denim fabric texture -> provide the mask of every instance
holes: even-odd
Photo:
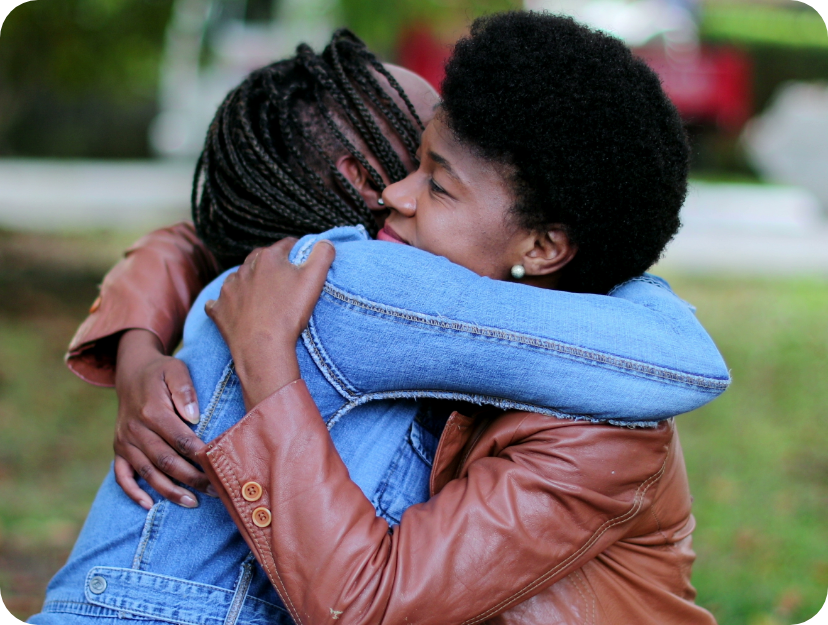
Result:
[[[627,425],[644,425],[698,408],[721,394],[730,383],[729,372],[713,341],[695,317],[693,307],[676,297],[665,280],[647,274],[618,286],[609,297],[545,290],[525,285],[482,278],[447,259],[404,245],[370,240],[361,228],[347,227],[302,238],[293,249],[291,260],[301,263],[321,237],[334,241],[338,253],[302,342],[324,376],[341,397],[341,406],[331,415],[334,420],[355,406],[376,399],[430,396],[533,411],[561,417],[583,418]]]
[[[369,241],[361,228],[341,228],[298,241],[290,258],[301,263],[320,236],[334,241],[338,254],[307,331],[296,346],[301,372],[352,478],[390,525],[397,523],[406,507],[428,499],[428,480],[442,425],[414,398],[431,397],[529,409],[555,416],[647,425],[705,404],[724,390],[730,379],[718,351],[689,308],[658,277],[644,276],[616,288],[611,297],[567,294],[485,279],[436,256],[401,245]],[[292,621],[219,500],[199,495],[200,507],[187,510],[160,498],[144,481],[140,483],[156,501],[149,513],[132,502],[119,488],[110,469],[69,560],[49,585],[43,612],[29,619],[36,624],[114,623],[115,619],[186,625],[288,623]],[[207,442],[244,417],[244,404],[228,348],[203,309],[205,301],[217,298],[227,271],[202,292],[187,319],[180,358],[189,365],[202,413],[195,432]]]

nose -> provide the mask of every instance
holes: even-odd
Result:
[[[387,186],[382,193],[382,197],[385,203],[385,207],[396,211],[407,217],[412,217],[416,212],[416,200],[415,189],[417,172],[413,172],[405,178],[397,182]]]

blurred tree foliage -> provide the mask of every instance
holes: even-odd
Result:
[[[0,50],[0,156],[32,156],[109,158],[150,156],[146,130],[156,110],[156,89],[159,63],[163,53],[164,33],[174,0],[37,0],[17,7],[3,24]],[[385,58],[394,59],[397,39],[406,26],[427,24],[441,40],[452,42],[472,19],[485,13],[521,7],[521,0],[340,0],[340,18]],[[223,5],[240,4],[231,0],[223,1]]]
[[[433,29],[438,37],[449,42],[454,41],[471,21],[479,16],[500,11],[520,9],[523,5],[522,0],[397,0],[393,3],[386,0],[340,0],[340,9],[344,22],[372,48],[385,58],[393,58],[399,35],[405,28],[420,25],[427,25]]]
[[[166,24],[173,0],[38,0],[21,5],[10,14],[3,26],[0,44],[0,155],[114,157],[134,157],[147,155],[146,125],[155,113],[155,92]]]

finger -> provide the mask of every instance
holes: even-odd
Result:
[[[253,260],[254,258],[260,254],[263,249],[266,249],[263,247],[257,247],[259,248],[255,248],[247,255],[243,264]]]
[[[267,249],[273,249],[286,250],[288,254],[298,240],[296,237],[286,237],[266,248]]]
[[[122,489],[128,497],[143,508],[147,510],[151,509],[153,502],[152,498],[140,487],[135,479],[135,473],[132,467],[126,459],[116,454],[114,462],[114,471],[116,482]]]
[[[209,483],[208,479],[205,474],[188,462],[182,456],[194,458],[197,451],[204,447],[204,443],[197,438],[193,432],[182,423],[178,418],[174,418],[175,427],[163,427],[157,432],[148,431],[143,439],[138,443],[132,444],[151,459],[152,463],[160,472],[181,483],[203,492]],[[186,491],[180,489],[180,494],[185,495]]]
[[[329,268],[335,258],[336,252],[335,246],[329,240],[319,240],[314,246],[305,264],[312,262],[326,265],[326,270]]]
[[[142,478],[157,492],[163,497],[186,508],[194,508],[199,506],[195,496],[189,491],[174,484],[168,475],[179,473],[180,468],[175,466],[176,461],[189,465],[171,448],[159,438],[154,444],[148,446],[147,453],[135,446],[124,451],[125,457],[138,475]]]
[[[314,247],[302,267],[306,269],[321,291],[331,265],[335,258],[336,252],[334,246],[330,243],[326,241],[320,241]]]
[[[291,251],[298,240],[294,237],[285,237],[262,251],[271,261],[278,261],[287,260]]]
[[[174,406],[178,414],[186,421],[194,425],[199,423],[199,409],[196,394],[189,371],[185,363],[179,360],[170,360],[164,367],[162,374]]]
[[[263,252],[264,248],[256,248],[249,253],[246,258],[242,266],[247,266],[251,269],[255,268],[256,261],[260,254]]]

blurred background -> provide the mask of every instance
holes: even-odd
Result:
[[[474,16],[524,6],[519,0],[155,0],[40,0],[17,7],[3,24],[0,39],[0,589],[7,608],[22,619],[39,609],[46,583],[67,556],[110,459],[116,400],[113,391],[93,388],[74,378],[62,364],[63,351],[94,297],[99,280],[130,242],[151,228],[188,218],[192,169],[208,123],[223,95],[251,70],[287,54],[302,40],[322,46],[335,26],[348,25],[385,59],[410,67],[439,87],[443,61]],[[806,621],[823,605],[828,587],[828,186],[828,33],[819,15],[805,4],[779,0],[525,0],[525,8],[563,12],[621,37],[656,69],[686,122],[693,144],[692,185],[683,213],[684,227],[657,269],[693,304],[732,368],[734,386],[717,402],[679,420],[695,500],[698,601],[726,624],[773,625]]]

